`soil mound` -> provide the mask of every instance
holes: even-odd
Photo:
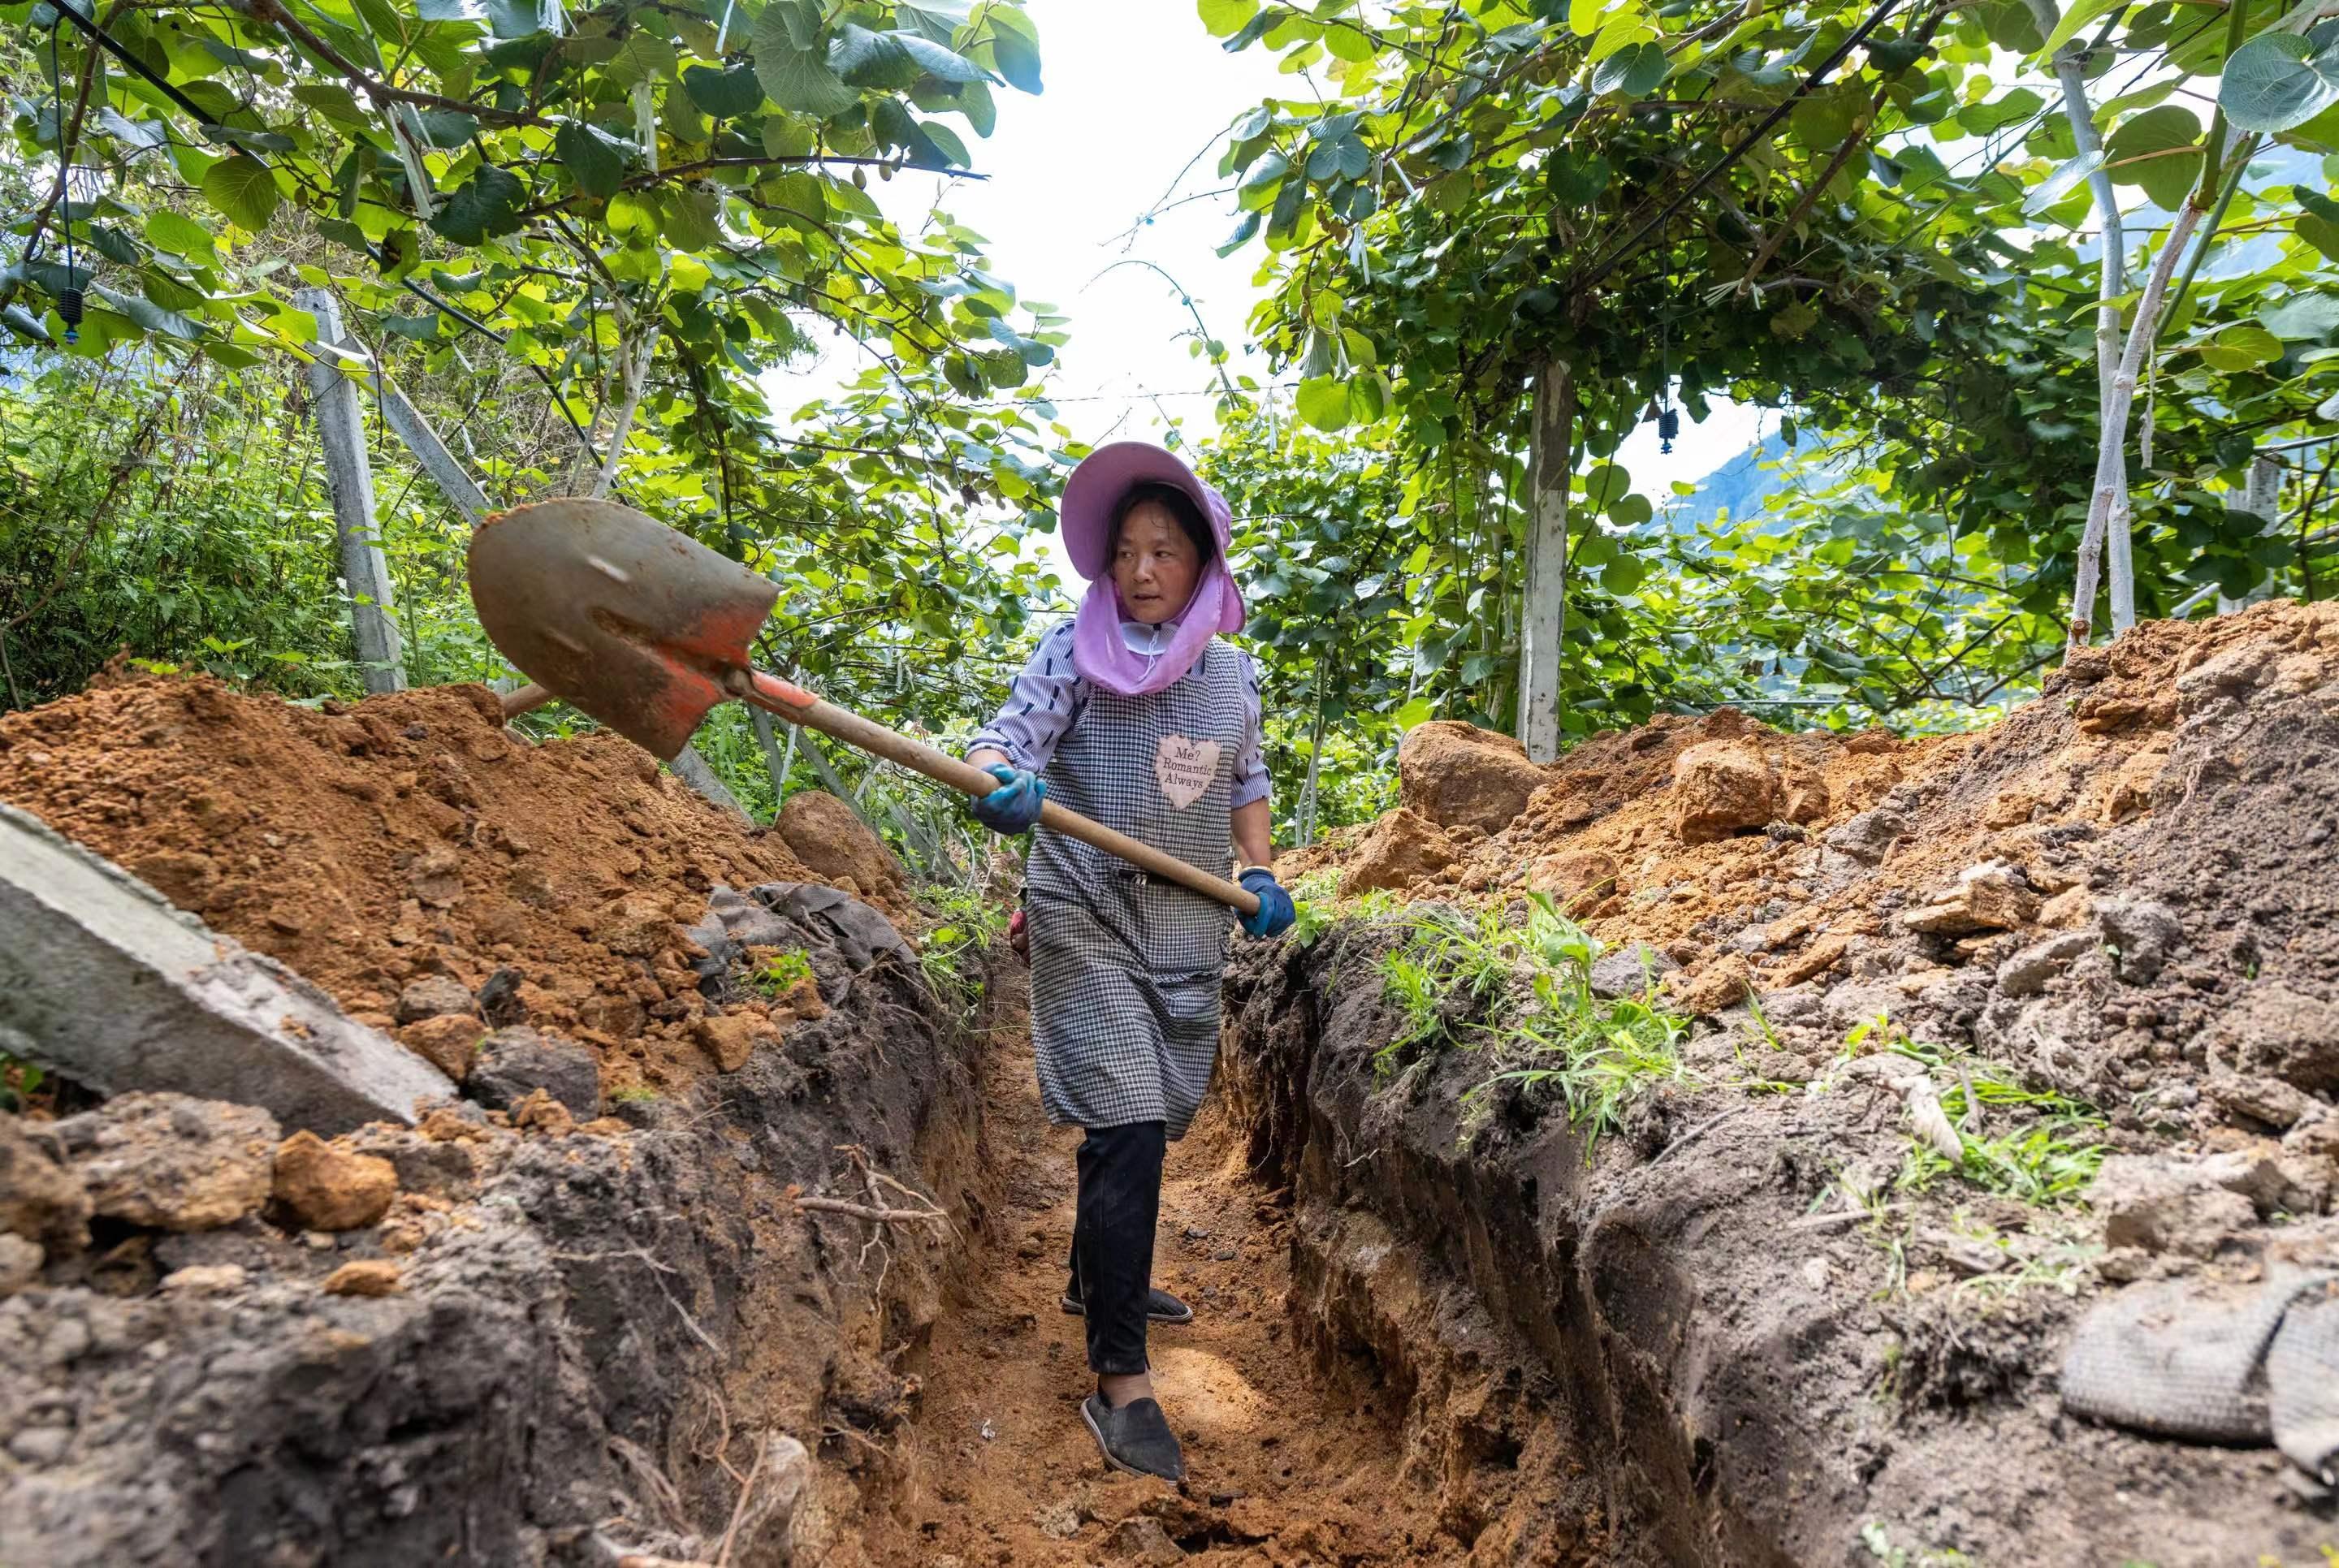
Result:
[[[683,927],[703,916],[713,886],[832,880],[783,841],[711,807],[635,746],[607,734],[530,745],[506,729],[496,695],[479,685],[416,690],[312,710],[233,691],[211,678],[114,677],[53,705],[0,718],[0,797],[114,860],[219,929],[299,970],[375,1027],[429,1035],[462,1011],[419,1007],[413,999],[434,981],[498,998],[494,1023],[530,1022],[587,1042],[603,1057],[606,1089],[672,1088],[716,1070],[696,1027],[705,1011]],[[857,862],[800,812],[798,838],[829,866]],[[904,885],[875,875],[857,891],[903,921],[909,914]]]
[[[1760,993],[1860,970],[1862,953],[1894,947],[1935,972],[2008,960],[2028,941],[2088,924],[2110,888],[2176,897],[2224,874],[2223,863],[2183,843],[2164,845],[2162,865],[2114,870],[2128,842],[2157,839],[2161,816],[2236,767],[2213,743],[2239,710],[2324,695],[2339,678],[2339,606],[2273,603],[2207,623],[2153,623],[2072,659],[2038,700],[1987,731],[1909,742],[1879,732],[1778,734],[1726,707],[1698,720],[1663,715],[1644,726],[1593,737],[1554,765],[1522,809],[1481,836],[1465,826],[1438,836],[1439,854],[1420,853],[1428,826],[1400,811],[1287,857],[1293,879],[1331,868],[1343,895],[1386,886],[1406,900],[1481,900],[1548,890],[1612,950],[1646,942],[1685,966],[1684,993],[1709,967],[1750,963]],[[2323,823],[2321,803],[2289,789],[2255,791],[2251,843],[2306,843]],[[1440,735],[1414,758],[1407,799],[1439,795],[1439,758],[1470,780],[1495,750]],[[1911,949],[1912,932],[1940,939]]]
[[[2037,700],[1985,731],[1936,739],[1776,734],[1729,711],[1596,737],[1567,754],[1516,816],[1395,886],[1400,899],[1481,906],[1490,919],[1363,918],[1239,958],[1227,993],[1229,1082],[1255,1169],[1290,1186],[1302,1336],[1327,1366],[1368,1355],[1388,1386],[1414,1389],[1406,1434],[1457,1464],[1494,1445],[1556,1484],[1566,1464],[1535,1466],[1537,1423],[1556,1417],[1570,1462],[1612,1477],[1604,1506],[1614,1563],[1911,1560],[1955,1547],[1979,1562],[2305,1560],[2331,1541],[2332,1491],[2272,1449],[2179,1445],[2086,1421],[2060,1379],[2087,1324],[2160,1287],[2230,1303],[2288,1269],[2339,1270],[2339,606],[2271,603],[2205,624],[2155,623],[2070,659]],[[1694,1021],[1656,1060],[1525,1032],[1541,995],[1498,1012],[1480,932],[1521,929],[1519,898],[1545,892],[1611,950],[1588,976],[1596,995],[1633,996],[1671,959],[1663,1004]],[[1495,1437],[1458,1442],[1439,1377],[1488,1374],[1560,1393],[1505,1418]],[[1436,996],[1405,990],[1386,961],[1446,931],[1480,944]],[[1407,830],[1387,818],[1295,857],[1304,876],[1370,863]],[[1454,1327],[1456,1298],[1481,1305],[1495,1326]],[[1392,1256],[1423,1275],[1411,1296],[1387,1283]]]

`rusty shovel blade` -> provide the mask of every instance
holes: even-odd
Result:
[[[749,666],[749,647],[778,597],[776,585],[631,508],[607,501],[564,498],[514,508],[491,518],[476,531],[469,553],[469,588],[481,626],[498,650],[532,680],[665,761],[681,752],[709,709],[735,695],[728,681]]]

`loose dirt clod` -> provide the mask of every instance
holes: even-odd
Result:
[[[377,1223],[387,1211],[398,1188],[395,1169],[388,1160],[335,1147],[305,1129],[284,1140],[276,1150],[271,1194],[302,1227],[318,1231],[347,1231]]]
[[[380,1297],[397,1294],[402,1289],[400,1268],[395,1261],[385,1259],[355,1260],[339,1267],[322,1281],[320,1287],[325,1294],[344,1297]]]
[[[269,1200],[279,1129],[273,1119],[260,1109],[174,1094],[123,1094],[94,1110],[57,1122],[51,1130],[89,1195],[94,1215],[171,1231],[203,1230],[231,1225]]]

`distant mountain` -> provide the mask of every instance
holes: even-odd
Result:
[[[1712,523],[1726,509],[1734,521],[1761,514],[1765,498],[1787,487],[1783,470],[1772,467],[1789,455],[1791,449],[1774,432],[1705,477],[1690,496],[1678,498],[1662,512],[1677,534],[1692,534],[1699,526]]]

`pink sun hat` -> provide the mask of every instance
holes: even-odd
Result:
[[[1118,441],[1096,449],[1079,463],[1064,486],[1060,509],[1067,552],[1076,570],[1091,582],[1105,575],[1114,510],[1129,490],[1139,484],[1160,483],[1176,488],[1193,500],[1209,524],[1222,563],[1231,544],[1231,510],[1224,497],[1172,452],[1147,441]]]
[[[1202,480],[1176,455],[1150,442],[1124,441],[1100,447],[1080,463],[1067,481],[1060,506],[1067,552],[1074,567],[1091,584],[1076,612],[1073,656],[1076,672],[1092,684],[1122,695],[1149,695],[1183,677],[1215,634],[1239,632],[1248,619],[1244,602],[1230,572],[1231,508],[1218,490]],[[1115,509],[1132,487],[1150,482],[1171,486],[1193,500],[1209,522],[1217,548],[1181,611],[1170,648],[1160,656],[1139,655],[1128,647],[1120,628],[1125,613],[1107,560]]]

